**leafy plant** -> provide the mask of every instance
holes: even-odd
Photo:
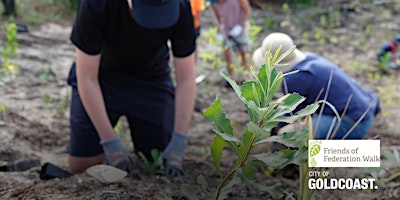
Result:
[[[147,159],[147,157],[141,152],[138,153],[139,157],[143,160],[145,166],[150,176],[158,174],[164,174],[165,172],[165,167],[163,163],[163,159],[162,152],[156,149],[152,149],[150,153],[151,155],[151,160]]]
[[[50,68],[46,69],[42,70],[42,71],[40,75],[40,79],[46,83],[49,83],[54,80],[54,74]]]
[[[274,198],[281,198],[283,194],[282,190],[276,186],[261,186],[252,180],[256,174],[256,166],[260,165],[269,166],[277,169],[281,169],[289,164],[303,165],[307,159],[307,151],[306,142],[308,137],[308,133],[306,129],[296,131],[282,134],[278,136],[271,136],[271,130],[281,122],[292,123],[299,119],[309,115],[315,112],[319,106],[315,104],[306,107],[295,114],[289,116],[295,109],[305,98],[296,93],[285,95],[273,102],[274,95],[280,87],[284,76],[291,74],[289,73],[278,72],[275,67],[283,60],[282,59],[294,51],[295,47],[278,57],[280,49],[272,56],[269,50],[266,55],[266,63],[262,66],[257,75],[252,68],[252,73],[255,79],[244,82],[241,87],[230,77],[226,71],[222,70],[220,74],[229,82],[231,86],[246,108],[250,120],[247,124],[246,129],[240,138],[234,135],[234,129],[231,125],[231,121],[222,110],[223,106],[220,99],[217,97],[210,107],[204,112],[205,119],[211,123],[214,131],[216,134],[213,142],[210,147],[214,166],[222,179],[215,190],[209,188],[207,182],[203,176],[198,176],[198,181],[201,185],[205,193],[212,199],[225,199],[235,185],[241,182],[250,188],[254,188],[268,192]],[[223,175],[220,168],[220,164],[222,157],[222,151],[225,147],[229,147],[233,151],[236,156],[236,161],[233,167],[227,174]],[[277,142],[291,148],[272,153],[268,153],[252,154],[257,146],[266,142]]]
[[[71,93],[69,92],[64,96],[65,97],[57,101],[56,106],[55,105],[57,112],[57,116],[60,117],[64,117],[67,110],[68,110],[71,100]]]
[[[51,100],[51,96],[47,93],[46,92],[43,98],[42,101],[44,104],[49,104]]]
[[[9,109],[6,105],[1,105],[0,108],[0,115],[4,115],[8,113]]]
[[[11,60],[13,58],[18,56],[17,51],[18,46],[19,46],[18,42],[16,38],[17,31],[17,27],[15,23],[11,21],[7,24],[6,31],[7,42],[3,45],[3,50],[2,54],[3,62],[2,66],[0,69],[0,84],[4,84],[6,82],[12,79],[15,74],[15,73],[19,71],[19,67],[13,64]]]
[[[365,172],[370,174],[373,177],[379,180],[378,183],[379,186],[383,186],[397,178],[400,177],[400,154],[398,150],[396,149],[388,150],[390,149],[383,151],[383,157],[389,162],[380,162],[382,163],[380,167],[372,168],[365,168]]]

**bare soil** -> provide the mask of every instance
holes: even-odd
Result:
[[[288,15],[281,11],[281,4],[268,3],[265,9],[253,8],[254,23],[263,28],[252,46],[258,46],[264,35],[274,31],[286,32],[294,37],[300,49],[317,53],[326,57],[338,64],[364,86],[379,93],[382,105],[382,111],[367,138],[380,138],[382,150],[399,149],[400,141],[400,132],[397,126],[400,122],[399,105],[400,92],[399,81],[399,70],[379,71],[376,59],[376,53],[381,44],[400,32],[399,17],[399,1],[387,4],[376,4],[371,1],[340,1],[322,2],[318,6],[304,9],[293,9]],[[0,87],[0,105],[6,105],[9,109],[7,114],[0,115],[0,165],[15,160],[34,157],[40,158],[42,164],[50,162],[68,171],[67,159],[67,147],[69,139],[69,118],[68,97],[70,89],[65,81],[74,58],[74,48],[69,39],[72,22],[64,23],[49,23],[38,26],[32,26],[29,33],[17,35],[19,57],[12,61],[22,69],[12,81]],[[207,78],[198,84],[196,107],[191,126],[189,144],[186,150],[185,165],[185,175],[181,177],[171,177],[159,175],[149,176],[142,180],[136,180],[127,177],[115,183],[103,184],[84,172],[65,179],[40,180],[39,176],[40,166],[21,172],[0,172],[0,199],[181,199],[181,184],[188,184],[194,187],[199,199],[207,199],[196,180],[199,175],[203,175],[211,186],[215,187],[220,179],[213,167],[209,149],[214,134],[209,123],[204,120],[203,112],[217,96],[221,98],[225,111],[239,134],[248,119],[244,107],[231,89],[223,87],[224,81],[219,72],[224,65],[219,68],[212,68],[210,62],[200,59],[202,52],[216,52],[218,58],[222,60],[220,47],[208,43],[204,36],[212,26],[210,10],[206,10],[202,17],[202,35],[198,41],[199,56],[197,69],[199,74],[205,74]],[[400,199],[400,179],[396,178],[378,189],[370,191],[326,190],[317,191],[315,199]],[[260,171],[256,181],[266,186],[279,185],[284,189],[284,199],[295,199],[299,180],[285,178],[280,170],[269,176]],[[238,185],[228,199],[272,199],[268,193],[249,189],[242,185]],[[335,168],[331,177],[359,178],[372,176],[364,168]],[[234,154],[226,148],[222,161],[222,171],[227,172],[234,163]],[[321,24],[322,15],[339,23],[336,27]],[[400,168],[387,168],[384,176],[388,176]],[[0,35],[0,47],[5,43],[4,28]],[[269,151],[269,147],[265,146],[259,150]],[[267,19],[271,19],[273,23],[267,26]]]

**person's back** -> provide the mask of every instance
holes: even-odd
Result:
[[[337,65],[326,59],[318,55],[311,53],[304,53],[295,48],[293,53],[283,59],[282,63],[288,63],[288,67],[278,68],[284,72],[299,70],[296,73],[285,76],[282,88],[284,92],[297,93],[307,98],[296,109],[294,113],[298,110],[316,102],[324,99],[335,108],[333,110],[328,104],[320,104],[323,108],[322,112],[317,112],[312,118],[313,127],[314,127],[315,138],[320,139],[330,138],[332,130],[338,128],[334,139],[342,139],[345,135],[347,139],[359,139],[364,137],[368,132],[376,115],[380,110],[378,97],[372,92],[365,89],[346,73]],[[253,59],[256,64],[260,65],[264,63],[264,54],[271,44],[272,46],[271,52],[273,55],[282,44],[282,48],[279,54],[281,55],[295,45],[289,35],[281,33],[270,33],[264,40],[261,47],[256,50],[253,55]],[[338,118],[340,117],[342,122],[338,126]],[[360,122],[354,129],[352,128],[359,120]],[[351,134],[346,135],[349,130]]]
[[[325,99],[326,95],[326,101],[331,103],[341,117],[344,112],[346,118],[355,122],[362,118],[362,120],[372,120],[379,110],[379,100],[376,95],[360,86],[358,83],[335,64],[315,54],[306,53],[306,59],[293,67],[290,71],[300,70],[299,72],[285,77],[285,80],[289,93],[298,93],[307,99],[295,110],[297,110],[315,102]],[[326,104],[322,113],[324,115],[334,116],[335,112]],[[347,138],[354,138],[363,137],[363,135],[352,134]],[[341,138],[345,134],[337,134],[336,138]],[[321,138],[323,134],[317,134],[316,138]],[[325,124],[320,123],[318,129]],[[363,116],[366,111],[367,115]],[[327,128],[321,128],[324,130]]]

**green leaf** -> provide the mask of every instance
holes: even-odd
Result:
[[[196,193],[196,192],[193,187],[192,185],[186,184],[182,184],[181,186],[181,190],[182,196],[186,198],[188,200],[198,200]]]
[[[278,136],[272,136],[266,139],[262,140],[256,143],[258,144],[266,142],[278,142],[285,145],[285,146],[292,147],[300,147],[304,146],[307,141],[308,131],[308,129],[300,129],[302,130],[298,130],[291,132],[286,132]]]
[[[211,123],[214,131],[220,133],[225,133],[231,135],[233,135],[233,129],[230,123],[230,121],[226,116],[226,115],[222,110],[222,104],[219,98],[216,98],[216,99],[213,103],[204,113],[204,115],[205,119]]]
[[[230,121],[226,116],[226,115],[222,110],[222,104],[219,98],[216,98],[216,99],[213,103],[204,113],[204,118],[211,123],[214,131],[221,137],[225,139],[226,139],[227,143],[233,150],[237,155],[238,153],[238,149],[237,145],[238,139],[234,138],[233,131]]]
[[[262,94],[262,92],[260,86],[254,81],[247,81],[243,83],[242,88],[241,94],[243,98],[244,98],[248,101],[252,101],[258,106],[256,107],[260,107],[264,104],[265,100],[265,96],[260,94]]]
[[[257,123],[257,122],[260,118],[260,117],[265,115],[264,113],[268,112],[269,111],[265,108],[260,108],[252,101],[248,101],[246,107],[247,110],[250,118],[253,123]]]
[[[250,179],[254,178],[257,172],[257,170],[254,166],[250,165],[246,165],[241,168],[243,170],[241,170],[243,177],[243,178]]]
[[[203,175],[199,175],[197,179],[197,182],[201,185],[203,190],[211,199],[215,199],[214,194],[208,186],[207,182]]]
[[[239,178],[235,175],[236,176],[232,177],[222,189],[220,194],[218,200],[228,199],[228,194],[232,192],[234,186],[241,182]]]
[[[283,117],[275,121],[285,122],[288,123],[292,123],[303,117],[314,114],[319,107],[319,105],[317,104],[311,104],[313,105],[308,105],[303,109],[299,111],[294,115],[289,116],[287,117]]]
[[[273,168],[281,169],[289,164],[293,164],[300,165],[304,164],[307,160],[308,156],[307,147],[304,146],[297,150],[286,149],[278,152],[270,153],[265,153],[254,155],[255,158],[263,162],[268,166],[275,167]]]
[[[281,72],[279,73],[278,74],[275,68],[273,68],[272,71],[272,77],[271,75],[272,80],[271,80],[272,82],[268,92],[268,97],[267,102],[271,102],[273,97],[276,92],[280,87],[282,82],[283,76]]]
[[[247,130],[248,130],[254,134],[256,136],[268,137],[270,136],[270,132],[266,131],[265,129],[261,128],[256,124],[252,122],[249,122],[247,125]]]
[[[288,161],[288,157],[287,159],[284,153],[280,152],[274,152],[272,153],[264,153],[253,155],[256,159],[261,161],[268,166],[269,166],[280,169],[284,167]]]
[[[243,141],[240,146],[239,149],[239,160],[236,161],[240,163],[243,162],[244,162],[246,158],[246,155],[249,155],[254,147],[252,147],[253,145],[251,143],[253,139],[253,137],[255,137],[253,133],[247,130],[246,130],[244,134],[243,135]]]
[[[225,147],[227,143],[218,135],[215,135],[214,138],[213,142],[210,146],[211,154],[213,158],[213,163],[216,169],[217,173],[221,176],[220,165],[220,163],[222,155],[222,151],[224,147]]]
[[[224,70],[221,70],[220,73],[220,75],[226,79],[226,81],[228,81],[229,82],[231,86],[234,90],[239,98],[243,100],[241,93],[240,87],[237,84],[230,76],[228,72]],[[245,104],[247,104],[246,102]]]
[[[240,168],[237,173],[237,175],[244,184],[248,187],[255,190],[267,192],[271,195],[273,199],[282,199],[284,192],[280,187],[276,186],[266,186],[259,184],[252,180],[250,179],[253,178],[255,175],[257,170],[252,166],[248,165],[243,167],[241,171]]]
[[[289,114],[296,109],[296,108],[299,104],[305,100],[305,98],[296,93],[292,93],[294,94],[287,94],[277,100],[276,102],[272,103],[268,106],[268,110],[269,112],[264,116],[263,117],[266,122],[274,121],[278,121],[282,120],[282,116]]]
[[[289,156],[287,158],[290,160],[288,164],[291,164],[302,165],[306,163],[308,158],[308,149],[305,145],[297,150],[293,151],[294,150],[287,150],[290,151]]]
[[[229,142],[235,142],[239,143],[241,141],[238,139],[234,136],[230,135],[220,132],[215,132],[226,141]]]

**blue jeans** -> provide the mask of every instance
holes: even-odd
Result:
[[[312,117],[313,128],[315,135],[315,139],[331,139],[332,135],[338,124],[338,119],[331,115],[322,115],[320,116],[316,115]],[[345,139],[361,139],[365,137],[368,133],[373,123],[374,117],[369,118],[371,119],[365,119],[360,122],[351,132]],[[357,122],[347,116],[344,116],[338,129],[333,139],[342,139],[353,126]],[[329,132],[330,133],[329,138],[326,138]],[[320,118],[318,125],[317,124],[319,116]]]

